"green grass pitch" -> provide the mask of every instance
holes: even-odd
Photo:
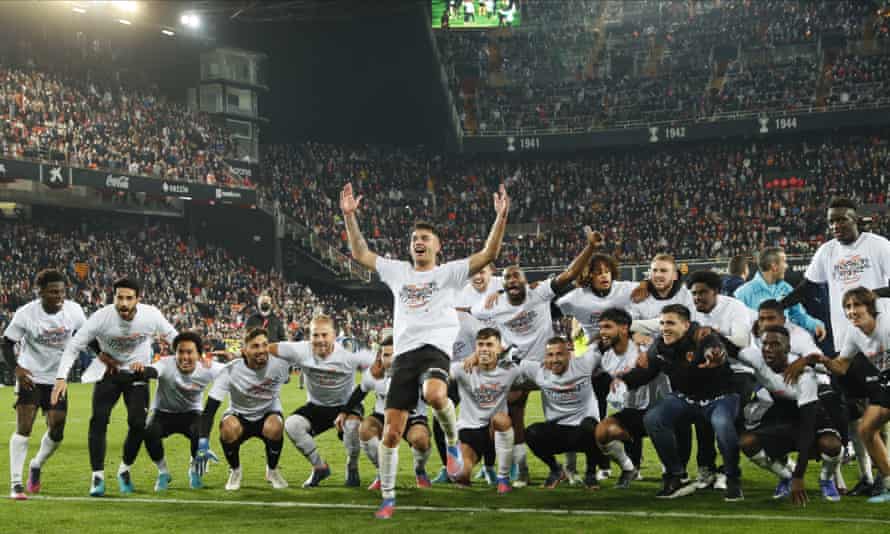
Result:
[[[612,489],[615,479],[606,480],[598,493],[566,485],[550,491],[539,486],[546,474],[545,466],[529,454],[533,479],[538,485],[498,497],[493,488],[478,484],[468,490],[439,485],[427,491],[414,488],[410,451],[404,443],[400,452],[399,506],[407,507],[453,508],[449,511],[398,509],[392,522],[375,521],[372,511],[380,497],[363,488],[343,488],[345,452],[332,430],[319,438],[320,448],[335,474],[319,488],[304,491],[300,486],[309,474],[309,464],[286,439],[280,467],[291,488],[273,491],[263,479],[264,453],[261,441],[251,440],[242,447],[243,485],[239,492],[226,492],[223,488],[228,473],[224,464],[213,465],[201,491],[187,488],[188,443],[179,435],[166,439],[167,460],[174,478],[169,491],[162,495],[153,493],[156,470],[143,449],[134,467],[135,496],[120,497],[115,478],[127,417],[121,402],[112,415],[106,464],[107,496],[98,500],[87,498],[90,471],[87,450],[91,386],[72,384],[70,392],[70,409],[64,444],[44,468],[42,499],[17,502],[6,499],[0,504],[0,523],[8,533],[42,532],[215,533],[243,531],[366,532],[413,528],[423,532],[489,530],[528,532],[680,532],[687,534],[706,531],[771,533],[814,532],[881,532],[890,529],[890,507],[866,504],[862,498],[846,498],[838,503],[822,502],[817,488],[817,464],[812,464],[807,479],[811,501],[806,509],[796,509],[788,502],[775,502],[770,498],[775,484],[773,477],[743,460],[744,502],[724,503],[721,492],[707,490],[674,501],[657,501],[653,495],[659,489],[660,465],[647,439],[644,470],[645,480],[624,491]],[[7,442],[14,429],[13,389],[0,388],[0,406],[6,406],[1,428]],[[305,397],[293,381],[284,388],[282,400],[287,413],[301,405]],[[40,419],[33,430],[28,460],[35,454],[46,425]],[[541,418],[540,399],[535,393],[529,401],[529,423]],[[372,481],[374,471],[363,456],[361,466],[363,487]],[[850,486],[856,479],[856,465],[847,465],[844,473]],[[439,460],[434,453],[428,466],[431,476],[440,468]],[[8,474],[8,454],[3,451],[0,468]],[[217,433],[213,431],[213,449],[221,456]],[[591,511],[591,515],[570,515],[570,511]]]

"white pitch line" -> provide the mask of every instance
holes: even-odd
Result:
[[[824,522],[862,524],[890,525],[890,519],[857,518],[853,517],[742,514],[714,514],[682,512],[629,511],[583,510],[571,510],[536,508],[443,507],[409,505],[398,505],[397,510],[401,512],[408,511],[467,513],[537,514],[548,515],[623,517],[631,517],[653,519],[701,519],[777,521]],[[324,503],[292,501],[269,502],[257,501],[181,499],[159,498],[155,499],[134,497],[130,498],[102,498],[67,496],[44,496],[36,495],[29,498],[35,500],[122,504],[130,503],[192,505],[229,505],[280,508],[332,509],[369,511],[378,509],[376,505]]]

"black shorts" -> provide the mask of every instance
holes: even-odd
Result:
[[[165,438],[173,434],[181,434],[191,439],[198,437],[202,413],[198,412],[175,413],[156,410],[152,414],[147,424],[148,427],[156,426],[159,431],[159,437]]]
[[[781,458],[789,453],[797,451],[797,441],[799,430],[797,421],[764,420],[758,427],[750,431],[757,436],[759,442],[768,456],[772,458]],[[820,407],[817,417],[815,435],[834,434],[840,439],[841,434],[826,411]],[[812,446],[815,447],[815,439]],[[815,455],[815,450],[811,452]]]
[[[447,384],[449,375],[450,359],[448,355],[432,345],[425,345],[417,349],[400,354],[393,361],[391,368],[391,379],[385,405],[386,409],[395,409],[409,411],[416,407],[419,399],[422,385],[428,379],[438,379]]]
[[[429,422],[425,415],[414,415],[408,418],[408,422],[405,426],[405,435],[408,435],[408,429],[415,425],[422,425],[426,427],[430,427]],[[375,412],[370,415],[382,426],[385,420],[383,414],[379,412]]]
[[[493,456],[495,454],[494,441],[493,442],[491,431],[489,426],[472,429],[462,429],[459,431],[458,438],[461,443],[468,446],[474,451],[478,458],[483,458],[487,455]]]
[[[264,439],[262,432],[266,419],[273,416],[277,416],[282,419],[282,425],[284,420],[283,415],[278,411],[266,412],[260,419],[253,421],[248,420],[239,414],[231,412],[223,416],[223,419],[229,415],[237,417],[243,429],[242,434],[238,442],[239,444],[244,442],[253,437]]]
[[[647,410],[626,408],[610,416],[618,420],[620,424],[631,436],[634,441],[638,441],[647,435],[643,420]]]
[[[870,404],[875,404],[890,409],[890,370],[881,372],[864,354],[858,353],[852,360],[846,375],[848,379],[848,388],[855,391],[850,395],[856,397],[867,397]]]
[[[293,415],[300,415],[309,421],[310,425],[310,436],[316,436],[334,427],[335,421],[338,415],[345,410],[343,406],[326,407],[310,403],[308,403],[293,412]],[[363,407],[360,403],[351,413],[360,417],[363,415]],[[342,440],[342,432],[337,434]]]
[[[67,393],[61,398],[55,406],[51,405],[51,397],[54,386],[43,384],[33,384],[32,389],[28,390],[17,383],[16,386],[17,398],[14,407],[21,405],[35,405],[45,413],[50,410],[54,410],[67,411]]]

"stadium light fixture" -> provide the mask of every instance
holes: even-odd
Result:
[[[191,13],[185,13],[181,16],[180,21],[183,26],[195,29],[199,28],[201,23],[199,16],[195,14]]]
[[[79,7],[76,6],[72,8],[72,11],[79,14],[84,14],[87,12],[86,9]]]
[[[124,19],[118,19],[118,21],[120,24],[129,26],[132,25],[132,22],[128,20]]]
[[[115,0],[111,2],[114,7],[122,11],[129,13],[135,13],[139,10],[139,6],[138,2],[130,0],[131,1],[123,1]]]
[[[166,36],[171,37],[175,36],[175,32],[166,28],[161,30],[161,33]]]

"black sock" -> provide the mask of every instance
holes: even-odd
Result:
[[[228,443],[221,440],[221,444],[227,461],[232,469],[238,469],[240,466],[240,443],[236,442],[232,443]]]
[[[273,440],[264,437],[263,442],[264,440],[268,469],[276,469],[279,461],[283,446],[283,439]]]

